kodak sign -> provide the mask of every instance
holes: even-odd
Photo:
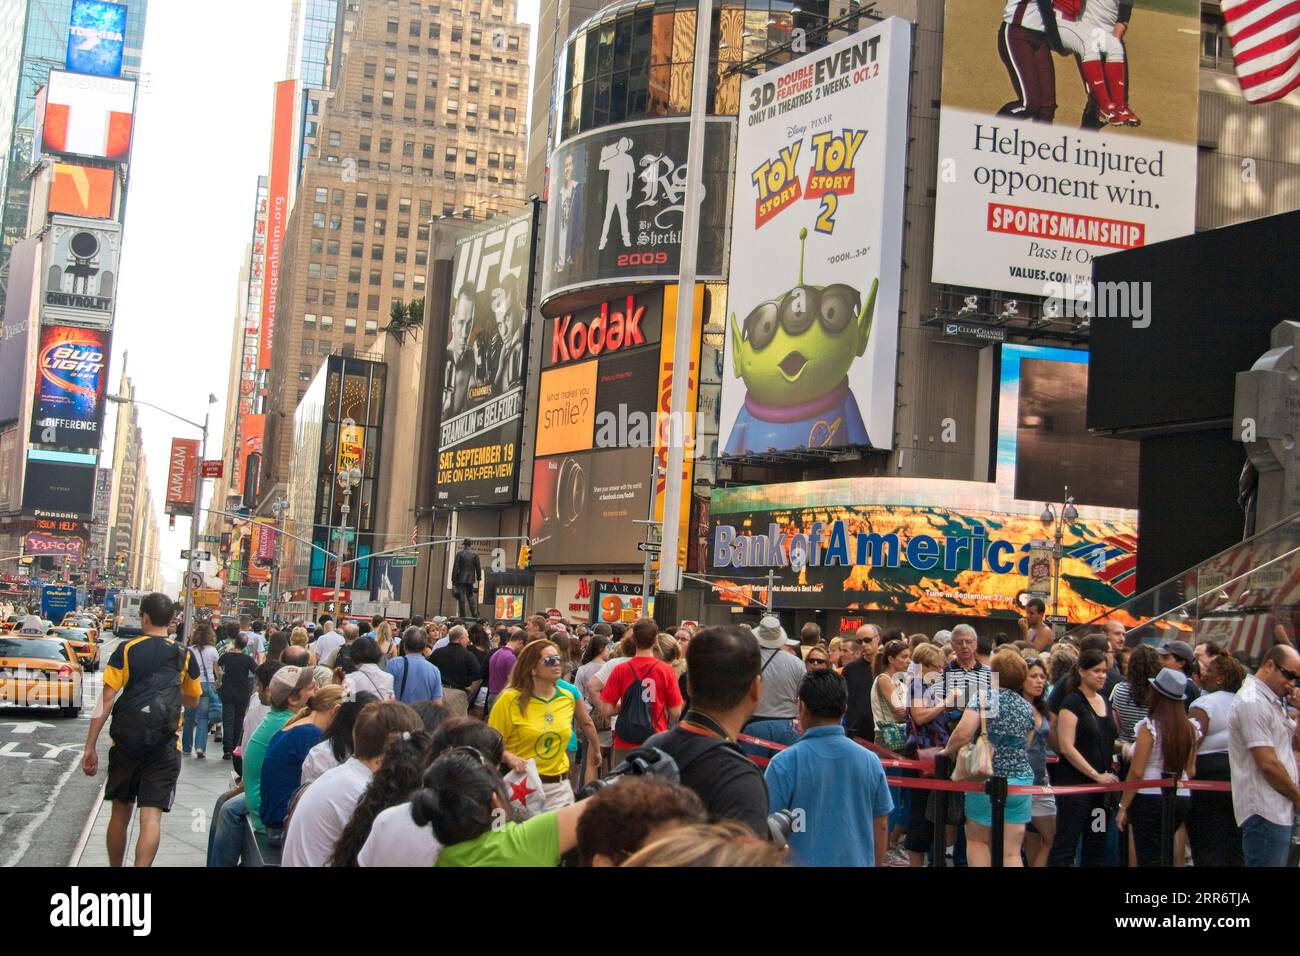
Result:
[[[622,298],[602,303],[584,314],[565,314],[547,321],[549,347],[543,365],[549,367],[610,355],[659,342],[662,327],[664,293],[661,289],[639,295],[630,294]]]

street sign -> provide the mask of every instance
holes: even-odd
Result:
[[[219,545],[221,541],[221,537],[218,535],[200,535],[198,539],[200,544],[210,544]]]
[[[657,543],[637,542],[637,549],[640,551],[651,554],[659,554],[661,551],[661,544]]]
[[[1044,619],[1049,625],[1068,625],[1068,617],[1065,615],[1046,615]]]
[[[201,467],[201,474],[203,478],[221,478],[223,475],[223,460],[203,460]]]
[[[188,588],[192,591],[196,591],[202,587],[204,582],[203,574],[200,572],[193,572],[188,578]]]
[[[418,555],[395,555],[389,564],[393,567],[414,567],[418,565]]]
[[[197,550],[193,552],[193,560],[200,561],[211,561],[211,552],[204,550]],[[190,548],[181,551],[181,560],[190,560],[191,556]]]

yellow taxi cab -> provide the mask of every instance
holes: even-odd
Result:
[[[97,630],[81,627],[60,626],[53,629],[51,636],[68,642],[73,648],[80,663],[85,671],[94,672],[98,670],[100,665],[100,644]]]
[[[68,641],[55,638],[0,636],[0,705],[14,707],[52,706],[59,708],[63,717],[78,717],[83,704],[83,671],[74,649]]]

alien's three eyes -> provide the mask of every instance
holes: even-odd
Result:
[[[775,338],[778,328],[783,328],[789,336],[798,336],[809,330],[815,319],[826,334],[836,335],[848,328],[860,309],[861,297],[857,291],[845,284],[834,284],[823,289],[807,286],[799,286],[786,293],[780,300],[763,303],[754,309],[745,320],[742,333],[744,338],[755,352],[765,349]]]

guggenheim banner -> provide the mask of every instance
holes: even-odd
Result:
[[[689,120],[679,118],[647,120],[602,128],[565,141],[552,156],[541,301],[543,305],[564,294],[593,286],[655,281],[677,281],[685,194]],[[699,280],[725,278],[725,225],[734,122],[728,118],[711,118],[706,125],[698,269]]]
[[[446,342],[436,498],[440,507],[500,505],[513,501],[517,480],[516,461],[523,414],[524,371],[526,367],[534,216],[532,208],[459,242],[454,263],[453,299]]]
[[[910,51],[910,24],[892,18],[742,84],[730,273],[730,302],[720,428],[726,456],[815,447],[892,446],[903,214]]]
[[[1137,3],[1017,0],[965,0],[946,4],[933,274],[934,282],[1082,300],[1091,286],[1092,258],[1191,233],[1195,223],[1200,5],[1193,0],[1141,0]]]
[[[33,443],[80,449],[98,449],[100,445],[107,376],[110,331],[104,330],[45,324],[41,327],[37,358],[37,373],[30,438]]]

